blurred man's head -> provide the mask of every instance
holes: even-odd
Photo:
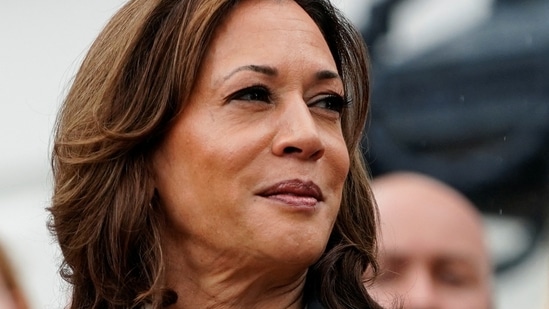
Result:
[[[440,182],[422,175],[411,173],[395,173],[377,178],[373,183],[373,189],[380,211],[380,258],[381,274],[372,285],[367,287],[377,301],[384,305],[393,304],[395,299],[400,299],[404,309],[436,308],[445,309],[459,308],[468,309],[488,309],[492,306],[491,287],[491,268],[489,254],[485,242],[481,216],[475,207],[463,196],[455,190]]]

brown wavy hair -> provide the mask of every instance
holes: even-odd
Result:
[[[177,295],[165,285],[163,252],[159,240],[163,216],[155,193],[151,155],[187,101],[215,29],[239,0],[131,0],[116,13],[92,45],[79,70],[58,115],[52,155],[54,186],[49,227],[59,242],[64,258],[60,273],[73,287],[70,309],[100,308],[138,308],[148,302],[155,308],[165,307],[184,295]],[[318,298],[326,308],[380,308],[367,294],[362,281],[362,274],[367,267],[378,268],[375,261],[377,213],[359,143],[368,112],[369,96],[368,59],[366,49],[360,34],[343,15],[326,0],[295,0],[317,24],[329,46],[343,80],[346,94],[353,104],[342,115],[343,133],[351,159],[350,171],[345,183],[341,208],[326,249],[319,261],[310,267],[305,286],[305,296]]]

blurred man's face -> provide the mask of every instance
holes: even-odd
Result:
[[[486,309],[491,307],[491,289],[490,285],[491,269],[480,218],[471,205],[459,195],[447,188],[435,186],[435,184],[409,178],[400,180],[396,178],[374,184],[374,191],[380,209],[381,229],[381,240],[380,257],[381,275],[372,286],[367,287],[377,301],[387,306],[395,303],[395,298],[403,304],[405,309],[437,308],[444,309]]]

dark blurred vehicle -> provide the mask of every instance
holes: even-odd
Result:
[[[392,31],[390,22],[393,11],[407,0],[388,0],[379,2],[373,7],[369,24],[361,30],[371,50],[373,72],[372,113],[363,147],[374,176],[396,170],[412,170],[432,175],[454,186],[472,199],[483,213],[517,217],[524,220],[529,234],[523,249],[512,257],[498,263],[496,270],[500,272],[520,262],[535,246],[547,221],[549,210],[549,0],[495,0],[492,4],[490,18],[455,38],[397,65],[384,63],[377,47],[383,36]]]

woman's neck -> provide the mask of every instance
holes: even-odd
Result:
[[[268,262],[262,261],[256,257],[244,256],[238,256],[234,254],[223,254],[213,258],[211,254],[197,254],[196,247],[192,254],[178,255],[168,254],[167,258],[166,273],[167,285],[178,294],[177,304],[171,305],[169,309],[205,308],[228,309],[253,309],[257,308],[266,309],[302,309],[305,305],[303,298],[306,274],[306,265],[286,264],[274,261]]]

